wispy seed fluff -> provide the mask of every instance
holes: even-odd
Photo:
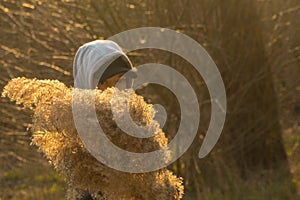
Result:
[[[146,200],[150,199],[165,200],[177,200],[182,198],[183,192],[182,178],[177,178],[173,173],[166,169],[163,169],[152,172],[136,174],[118,171],[108,167],[97,160],[87,151],[77,133],[74,122],[72,112],[72,95],[74,88],[68,88],[62,83],[56,80],[42,80],[23,78],[14,78],[5,87],[2,96],[7,97],[18,104],[22,104],[24,108],[28,108],[34,111],[32,132],[33,130],[32,144],[36,145],[44,154],[57,171],[65,175],[68,186],[67,199],[81,199],[83,194],[87,191],[94,200],[106,199],[111,200]],[[157,125],[154,136],[146,139],[132,137],[121,131],[113,120],[113,115],[111,111],[111,103],[113,92],[125,93],[113,88],[109,88],[103,91],[97,89],[95,97],[95,105],[97,117],[104,132],[111,141],[123,149],[134,152],[148,152],[156,150],[166,146],[168,141],[161,129]],[[135,122],[140,125],[149,125],[153,120],[153,110],[152,106],[144,102],[143,98],[133,93],[130,97],[129,108],[130,115]],[[125,95],[117,95],[121,102]],[[87,90],[81,90],[83,95]],[[165,155],[166,159],[169,157]]]

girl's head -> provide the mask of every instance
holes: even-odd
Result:
[[[114,86],[121,76],[128,71],[132,71],[133,67],[130,60],[127,56],[122,50],[115,42],[108,40],[96,40],[85,44],[79,48],[75,56],[74,63],[73,74],[74,72],[74,87],[78,88],[89,89],[94,89],[98,86],[99,89],[104,89],[108,87]],[[130,75],[123,79],[131,79],[135,76]],[[130,85],[130,80],[126,80],[127,86]],[[121,88],[123,83],[120,83]]]

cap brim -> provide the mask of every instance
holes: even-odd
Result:
[[[120,73],[124,73],[132,69],[132,65],[129,60],[125,57],[124,56],[120,56],[111,63],[107,68],[102,75],[100,79],[100,82],[104,82],[107,79]]]

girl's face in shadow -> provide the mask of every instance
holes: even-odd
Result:
[[[105,80],[103,83],[99,83],[97,87],[100,90],[104,90],[108,88],[109,87],[114,87],[119,80],[119,83],[121,87],[122,88],[126,86],[126,78],[122,77],[122,78],[120,77],[124,74],[123,73],[119,73],[119,74],[113,76]]]

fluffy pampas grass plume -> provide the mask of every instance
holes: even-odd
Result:
[[[68,186],[68,190],[67,195],[68,199],[82,199],[82,195],[87,191],[94,200],[106,199],[111,200],[146,200],[150,199],[165,200],[177,200],[182,198],[183,190],[182,179],[177,177],[170,171],[166,169],[162,169],[152,172],[135,174],[133,173],[122,172],[108,167],[97,160],[88,152],[78,135],[75,126],[72,113],[72,96],[74,88],[68,88],[62,83],[56,80],[42,80],[23,78],[14,78],[5,87],[2,96],[7,97],[26,108],[30,109],[34,111],[32,133],[33,131],[32,144],[36,145],[54,167],[57,171],[65,175]],[[150,152],[166,146],[168,141],[161,129],[156,125],[153,138],[134,138],[121,131],[114,121],[111,109],[111,102],[114,91],[121,102],[125,95],[126,91],[120,91],[115,88],[109,88],[103,91],[99,90],[95,90],[95,105],[97,117],[100,124],[107,137],[121,148],[129,151],[138,152]],[[153,115],[154,111],[151,105],[144,102],[143,98],[133,93],[130,97],[129,108],[130,115],[137,124],[146,126],[153,122]],[[87,90],[75,89],[84,95]],[[162,155],[167,159],[169,155]]]

